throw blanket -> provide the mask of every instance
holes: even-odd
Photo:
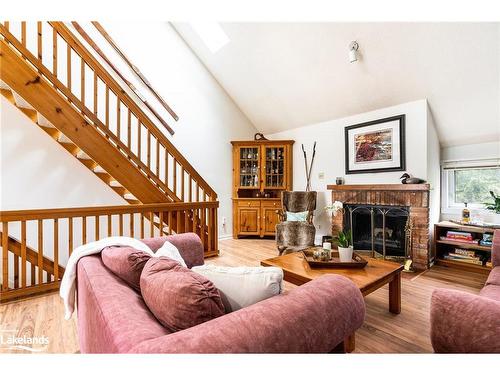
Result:
[[[144,251],[153,257],[166,256],[179,262],[182,266],[187,267],[177,248],[168,241],[155,253],[145,244],[139,240],[133,238],[116,236],[106,238],[77,247],[72,253],[68,260],[60,286],[60,295],[64,302],[65,310],[65,319],[69,320],[74,312],[76,285],[76,267],[79,260],[83,257],[99,253],[105,248],[111,246],[123,246],[132,247],[138,250]]]

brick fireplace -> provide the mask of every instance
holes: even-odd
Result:
[[[328,185],[328,189],[332,191],[332,201],[340,201],[352,211],[353,207],[362,206],[363,209],[379,212],[393,212],[397,211],[406,212],[410,229],[406,242],[408,246],[407,251],[413,262],[413,267],[418,270],[428,269],[429,265],[430,255],[429,210],[429,184],[378,184],[376,185]],[[347,227],[349,216],[338,214],[332,220],[332,235],[337,235],[339,231]],[[392,229],[385,229],[382,234],[385,242],[386,231],[392,234]]]

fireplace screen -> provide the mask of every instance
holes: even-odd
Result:
[[[411,245],[411,224],[409,218],[409,211],[408,207],[390,206],[356,205],[346,205],[344,213],[344,230],[350,229],[352,233],[354,249],[361,250],[371,251],[373,256],[377,254],[387,257],[404,258],[408,256]]]

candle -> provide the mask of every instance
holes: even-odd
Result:
[[[323,245],[323,249],[330,250],[332,249],[332,245],[331,242],[324,242]]]

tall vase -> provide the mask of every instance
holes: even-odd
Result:
[[[353,253],[353,246],[350,246],[346,248],[338,246],[339,257],[341,262],[350,262],[352,261]]]

